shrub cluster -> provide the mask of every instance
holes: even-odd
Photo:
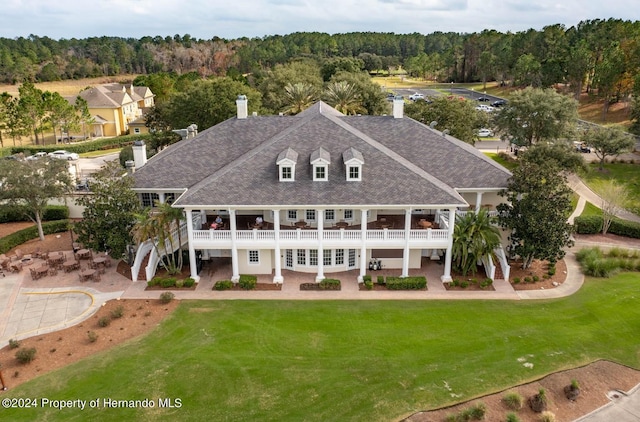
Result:
[[[87,334],[89,342],[93,343],[97,341],[98,337],[98,335],[93,331],[88,331]]]
[[[112,319],[116,319],[121,318],[124,314],[124,308],[121,304],[114,309],[112,310],[110,314]]]
[[[447,416],[445,420],[448,422],[468,421],[477,420],[483,420],[485,416],[487,410],[486,406],[483,402],[479,402],[461,411],[457,414],[452,414]]]
[[[0,223],[5,223],[23,221],[31,221],[27,216],[27,208],[23,205],[0,205]],[[69,219],[69,210],[67,206],[61,205],[47,205],[42,216],[43,221],[52,221]]]
[[[170,288],[174,287],[176,288],[187,287],[191,287],[195,284],[195,280],[190,277],[183,280],[179,280],[174,277],[155,277],[146,283],[148,287],[152,287],[159,286],[165,288]]]
[[[319,282],[319,288],[323,290],[340,290],[341,286],[341,284],[340,280],[334,279],[326,278]]]
[[[152,134],[141,134],[139,135],[129,135],[110,138],[102,138],[80,143],[65,144],[64,150],[65,149],[71,152],[82,153],[99,150],[103,150],[121,148],[128,145],[132,145],[136,140],[143,140],[147,141],[151,139]],[[11,148],[11,154],[24,153],[26,157],[32,155],[40,151],[43,151],[48,153],[60,149],[59,145],[42,146],[30,145],[28,146],[17,146]]]
[[[603,220],[602,216],[579,216],[574,219],[574,224],[576,229],[576,233],[581,234],[596,234],[602,232]],[[634,238],[640,238],[640,223],[617,218],[613,218],[608,233]]]
[[[19,363],[24,364],[29,363],[35,359],[36,350],[37,349],[33,347],[31,348],[22,348],[17,351],[15,355],[15,356]]]
[[[10,339],[9,342],[9,348],[12,349],[18,348],[20,346],[20,342],[18,340],[14,339]]]
[[[427,282],[426,277],[422,276],[404,277],[395,277],[388,276],[386,279],[386,283],[387,289],[392,290],[418,290],[426,288]]]
[[[159,299],[161,303],[166,304],[170,302],[174,299],[175,295],[171,292],[169,292],[168,291],[160,294],[160,298]]]
[[[245,290],[252,290],[256,288],[257,281],[257,277],[255,275],[251,275],[241,274],[239,279],[239,283],[238,283],[240,287],[241,288]]]
[[[640,271],[640,254],[636,251],[628,251],[618,248],[614,248],[605,254],[601,249],[597,247],[591,248],[584,248],[576,253],[576,257],[582,268],[583,272],[587,275],[595,277],[609,277],[619,271]]]
[[[524,401],[523,397],[519,394],[515,392],[511,392],[504,395],[502,401],[508,409],[513,410],[519,410],[523,407]]]
[[[219,280],[221,281],[217,281],[214,285],[214,289],[219,291],[231,289],[233,286],[233,282],[230,280]]]
[[[370,278],[368,280],[364,280],[364,285],[367,290],[372,290],[373,288],[373,283]]]
[[[37,226],[34,226],[23,229],[3,237],[0,240],[0,253],[5,253],[17,246],[21,245],[28,241],[38,237],[38,233]],[[56,221],[42,223],[42,227],[45,235],[67,231],[69,227],[69,220],[60,220]]]

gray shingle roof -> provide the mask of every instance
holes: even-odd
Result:
[[[310,156],[310,163],[312,163],[316,161],[317,160],[321,159],[325,161],[330,162],[330,153],[326,150],[324,148],[320,147],[312,152]]]
[[[263,206],[400,205],[465,205],[464,199],[453,188],[505,188],[510,173],[468,145],[449,137],[444,138],[437,132],[409,118],[395,119],[391,116],[345,116],[324,103],[320,102],[296,116],[250,116],[246,119],[232,118],[200,133],[196,137],[175,144],[153,157],[135,173],[135,188],[141,190],[189,190],[176,201],[176,205],[191,206]],[[343,160],[335,160],[328,165],[328,182],[314,182],[309,158],[321,148],[329,155],[340,157],[346,151],[363,159],[362,181],[347,181]],[[303,159],[297,166],[295,182],[279,182],[276,160],[289,148]]]

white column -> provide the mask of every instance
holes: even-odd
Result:
[[[476,195],[476,201],[475,212],[478,213],[481,207],[482,195],[484,193],[480,192],[477,192]]]
[[[324,209],[317,209],[316,212],[317,227],[318,243],[318,270],[316,278],[316,282],[320,282],[325,278],[324,273],[324,259],[323,236],[324,228],[323,230],[324,218]]]
[[[283,283],[283,277],[281,273],[281,253],[279,241],[280,231],[280,210],[277,209],[273,211],[274,234],[275,240],[274,258],[275,270],[275,274],[273,280],[274,283]]]
[[[237,228],[236,221],[236,214],[234,209],[229,209],[230,221],[231,244],[232,264],[232,276],[231,281],[238,282],[240,277],[239,275],[238,254],[236,240],[236,232]]]
[[[161,192],[158,195],[158,200],[160,204],[164,204],[165,202],[165,193]]]
[[[192,278],[197,282],[198,282],[200,278],[197,272],[196,258],[195,254],[195,250],[193,246],[193,225],[192,210],[188,209],[185,210],[187,223],[187,229],[189,254],[190,276]]]
[[[452,247],[454,226],[456,222],[456,218],[455,209],[451,208],[453,209],[449,209],[449,216],[448,239],[446,252],[445,259],[445,266],[444,273],[441,277],[441,280],[443,283],[452,281],[451,273],[452,253]]]
[[[409,244],[411,225],[411,208],[405,209],[405,245],[403,253],[403,257],[402,272],[401,277],[408,277],[409,267],[409,259],[410,251]]]
[[[364,275],[366,275],[367,265],[366,255],[367,255],[366,239],[367,231],[367,210],[362,208],[361,213],[361,240],[360,263],[360,273],[358,277],[358,282],[362,284]]]

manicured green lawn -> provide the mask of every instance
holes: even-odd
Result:
[[[590,164],[590,170],[584,178],[585,182],[593,189],[596,181],[600,180],[613,179],[627,186],[631,194],[632,202],[630,211],[640,215],[640,165],[634,164],[608,163],[604,165],[605,171],[600,173],[597,163]]]
[[[542,301],[185,301],[174,314],[149,336],[41,377],[5,393],[4,397],[93,400],[108,398],[119,400],[154,399],[157,406],[146,409],[106,408],[78,410],[30,409],[2,410],[2,420],[96,420],[327,421],[388,421],[418,410],[437,407],[501,389],[542,376],[550,372],[603,358],[640,368],[640,302],[638,273],[625,273],[608,280],[590,279],[579,293],[565,299]],[[158,408],[157,398],[181,398],[182,408]],[[533,363],[533,368],[524,367],[525,362]]]
[[[580,216],[601,216],[602,214],[602,210],[593,204],[587,201],[585,205],[584,209]]]
[[[508,161],[503,158],[496,153],[486,152],[484,152],[484,154],[504,167],[511,171],[512,170],[518,167],[518,162],[516,161]]]

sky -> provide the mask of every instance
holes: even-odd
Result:
[[[296,32],[323,32],[331,34],[353,32],[392,32],[398,34],[415,33],[429,34],[436,31],[466,33],[480,32],[485,29],[516,32],[532,29],[539,30],[548,25],[562,24],[569,28],[584,20],[613,18],[635,21],[640,19],[639,0],[365,0],[3,0],[0,12],[0,37],[9,38],[26,37],[30,35],[45,36],[55,39],[83,38],[105,36],[127,37],[190,35],[194,38],[207,40],[216,37],[228,39],[262,37],[270,35],[284,35]]]

